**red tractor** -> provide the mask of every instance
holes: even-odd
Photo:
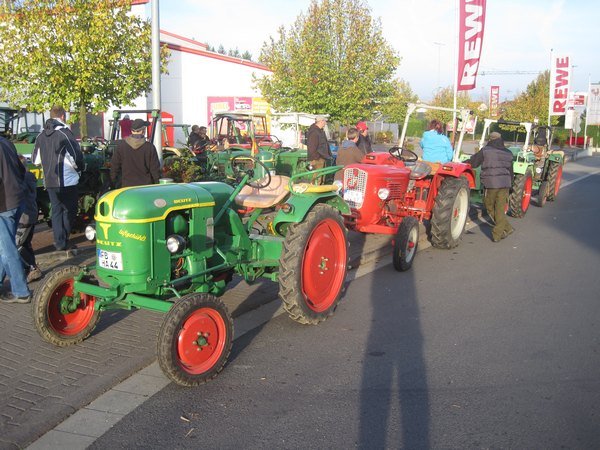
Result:
[[[463,234],[468,214],[470,188],[475,187],[475,175],[470,166],[461,162],[435,163],[419,161],[416,153],[398,146],[390,148],[389,153],[377,152],[366,155],[362,163],[345,166],[343,180],[343,198],[351,208],[351,215],[345,217],[347,226],[354,231],[395,235],[393,257],[395,270],[404,271],[411,267],[417,247],[419,235],[419,223],[425,221],[429,223],[431,243],[434,247],[449,249],[457,246]],[[463,124],[471,114],[468,110],[459,110]],[[454,153],[459,152],[464,131],[462,131]],[[408,119],[408,114],[400,142],[402,146]],[[417,105],[426,108],[439,109],[425,105]]]

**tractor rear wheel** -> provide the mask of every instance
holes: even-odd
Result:
[[[466,178],[462,177],[458,178],[445,178],[441,184],[436,197],[432,213],[431,224],[431,242],[434,247],[449,249],[456,247],[459,243],[465,228],[468,215],[469,205],[469,186]]]
[[[283,250],[280,258],[279,295],[290,318],[302,324],[317,324],[332,315],[339,301],[347,272],[348,253],[347,232],[340,214],[329,205],[319,204],[310,211],[303,222],[291,225],[283,245]]]
[[[546,202],[548,195],[549,186],[547,181],[543,181],[542,183],[541,181],[538,191],[538,198],[537,203],[539,207],[543,207],[546,203]]]
[[[515,175],[513,182],[512,191],[509,197],[509,211],[512,217],[522,218],[526,213],[530,205],[533,181],[531,173],[527,172],[528,173]]]
[[[417,219],[409,216],[403,219],[399,227],[395,237],[393,253],[393,262],[394,268],[398,271],[406,271],[410,269],[414,260],[417,250],[419,238],[419,223]]]
[[[547,201],[554,201],[557,196],[559,191],[562,178],[562,173],[563,169],[561,164],[557,162],[550,162],[549,165],[547,181],[548,181],[548,188]]]
[[[167,313],[160,328],[157,341],[157,357],[160,367],[167,377],[179,385],[188,386],[196,386],[204,383],[216,377],[223,368],[231,351],[233,339],[233,321],[226,307],[222,301],[210,294],[200,293],[193,293],[176,300],[175,304]]]
[[[44,340],[57,346],[63,347],[79,343],[89,336],[95,328],[100,317],[100,312],[94,309],[95,298],[81,293],[78,300],[73,298],[74,277],[81,273],[81,267],[71,265],[55,269],[45,277],[41,285],[36,289],[32,304],[32,312],[34,324],[39,334]]]

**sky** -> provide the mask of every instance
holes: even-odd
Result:
[[[552,54],[570,56],[573,73],[572,88],[576,91],[587,91],[588,81],[600,82],[600,1],[591,0],[487,0],[485,31],[477,85],[470,93],[472,100],[488,100],[490,85],[499,85],[501,101],[510,99],[526,89],[527,85],[537,78],[537,73],[549,69]],[[456,15],[458,0],[365,0],[372,11],[371,15],[381,20],[384,37],[402,58],[396,76],[408,82],[415,93],[424,101],[430,100],[438,88],[454,85],[457,38]],[[242,52],[248,50],[257,61],[263,43],[271,37],[277,39],[279,26],[290,28],[300,13],[307,11],[311,0],[227,0],[215,1],[195,0],[171,1],[163,0],[160,4],[160,24],[162,29],[217,47],[222,44],[226,49],[237,48]],[[482,71],[536,72],[532,74],[495,74],[481,75]]]

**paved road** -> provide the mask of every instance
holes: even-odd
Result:
[[[511,219],[518,232],[497,244],[490,242],[490,228],[485,224],[471,230],[460,247],[448,252],[429,249],[419,253],[412,271],[398,275],[389,265],[352,282],[334,318],[317,327],[300,327],[282,315],[238,340],[228,368],[214,381],[195,390],[169,385],[99,438],[91,448],[385,448],[596,448],[600,439],[600,316],[598,264],[600,260],[600,210],[597,194],[600,190],[600,163],[589,159],[570,166],[558,202],[530,210],[525,220]],[[591,171],[585,162],[596,164]]]

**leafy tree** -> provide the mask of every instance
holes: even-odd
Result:
[[[434,106],[453,108],[454,100],[454,90],[452,85],[444,88],[439,89],[434,96],[430,104]],[[468,108],[475,111],[479,103],[472,100],[468,91],[459,91],[457,95],[457,108]],[[452,112],[429,110],[426,114],[427,120],[437,119],[444,123],[452,122],[453,114]]]
[[[226,53],[226,51],[223,45],[221,44],[220,43],[219,48],[218,47],[217,53],[225,55]]]
[[[345,123],[352,123],[362,118],[371,117],[374,110],[394,92],[393,74],[401,60],[383,37],[380,20],[371,18],[371,10],[364,0],[313,0],[306,13],[300,14],[291,28],[280,27],[277,39],[273,38],[263,44],[259,60],[272,70],[274,74],[255,79],[256,85],[272,106],[279,111],[299,111],[311,113],[328,113],[332,119],[337,119]]]
[[[412,90],[408,82],[401,79],[393,80],[394,90],[391,96],[385,99],[381,105],[380,112],[385,116],[387,121],[397,123],[403,123],[407,109],[407,103],[417,101],[418,97]]]
[[[241,57],[243,59],[251,61],[252,59],[252,54],[248,51],[244,51],[244,52]]]
[[[506,104],[504,110],[503,119],[522,122],[534,122],[537,118],[541,124],[547,124],[549,97],[550,72],[548,70],[540,74],[527,86],[526,90],[520,94],[512,101]],[[559,116],[551,116],[551,125],[557,125],[559,121]],[[503,126],[500,128],[511,130],[515,129],[515,127]]]
[[[44,111],[57,104],[73,111],[71,120],[80,120],[82,136],[87,134],[86,113],[104,111],[111,105],[128,105],[151,87],[151,30],[148,22],[130,14],[131,0],[22,0],[10,3],[5,2],[0,5],[0,91],[10,104],[38,112]],[[162,53],[163,71],[166,66],[169,51],[164,47]]]
[[[234,49],[230,49],[228,53],[229,55],[230,56],[240,58],[241,56],[239,49],[237,47]]]

